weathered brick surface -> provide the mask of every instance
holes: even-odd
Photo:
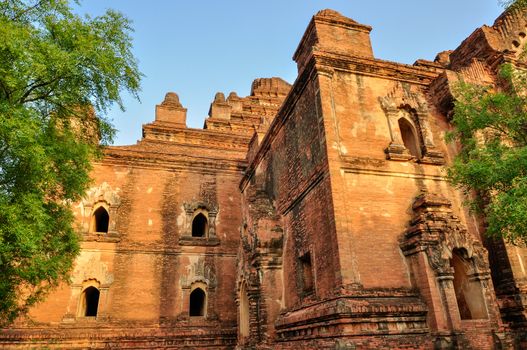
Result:
[[[522,66],[517,45],[525,45],[526,15],[519,12],[504,13],[494,24],[477,30],[455,50],[440,53],[434,62],[419,60],[412,66],[374,59],[369,38],[370,28],[328,9],[315,14],[294,54],[300,74],[292,87],[279,78],[254,80],[250,96],[216,94],[203,130],[185,128],[186,110],[173,92],[156,107],[156,121],[143,126],[143,138],[137,145],[109,148],[103,161],[94,166],[94,186],[75,207],[78,229],[84,241],[69,285],[62,286],[31,312],[32,323],[23,320],[0,333],[0,347],[98,348],[323,349],[523,349],[526,343],[526,249],[507,245],[501,241],[481,241],[482,223],[462,207],[463,197],[445,181],[443,165],[453,160],[455,145],[444,143],[453,101],[452,89],[459,80],[489,84],[497,83],[497,66],[506,60]],[[92,285],[101,291],[97,317],[82,316],[82,291]],[[90,221],[96,207],[103,204],[110,214],[107,234],[92,232]],[[190,316],[190,294],[196,287],[206,290],[206,307],[203,316]],[[193,217],[200,212],[208,218],[205,237],[191,237]]]
[[[299,77],[265,137],[251,144],[249,168],[241,186],[244,223],[248,224],[247,237],[248,245],[242,253],[242,262],[238,265],[240,280],[247,280],[257,289],[261,304],[280,298],[282,307],[276,321],[268,319],[250,325],[261,330],[273,328],[277,340],[262,338],[259,343],[285,348],[468,348],[479,349],[512,346],[501,319],[486,253],[481,241],[479,223],[462,207],[463,197],[446,183],[442,165],[451,160],[456,150],[444,142],[444,134],[449,128],[447,113],[441,110],[447,104],[451,85],[446,79],[464,74],[475,82],[493,82],[492,66],[481,66],[481,61],[466,69],[460,62],[461,51],[476,46],[481,37],[475,34],[457,50],[450,53],[456,62],[449,66],[443,54],[437,62],[418,61],[414,67],[375,60],[365,48],[369,47],[368,29],[331,11],[322,11],[313,18],[295,55],[299,69]],[[468,251],[469,269],[485,315],[482,319],[462,320],[454,287],[454,271],[448,260],[456,250]],[[259,263],[274,254],[281,254],[283,292],[270,288],[262,278],[250,281],[251,277],[270,272]],[[501,45],[497,51],[503,52],[503,39],[525,19],[517,16],[508,20],[498,20],[495,27],[483,31],[501,35],[501,39],[484,37]],[[271,238],[259,229],[259,225],[276,216],[284,244],[274,250],[267,249],[266,244]],[[419,154],[410,154],[398,122],[404,117],[413,126]],[[305,282],[303,258],[309,251],[315,287],[308,294],[301,288]],[[342,37],[357,45],[352,49],[341,43]],[[497,57],[481,48],[482,57]],[[306,144],[299,140],[307,137],[312,141]],[[501,266],[492,266],[498,276]],[[514,266],[514,259],[508,256],[507,261]],[[267,208],[268,216],[257,208]],[[506,30],[500,27],[504,22],[509,26]]]
[[[94,166],[93,185],[83,202],[74,205],[79,232],[83,238],[81,255],[77,259],[71,286],[63,286],[30,312],[31,322],[20,321],[17,326],[3,332],[0,346],[8,347],[42,343],[56,343],[58,348],[157,348],[233,348],[236,337],[237,309],[234,296],[236,276],[236,255],[239,245],[241,217],[241,196],[238,186],[243,172],[250,137],[255,130],[265,130],[266,119],[275,114],[290,86],[279,78],[255,80],[251,96],[241,98],[232,93],[224,104],[231,112],[217,124],[217,115],[211,115],[204,130],[188,129],[185,125],[185,110],[174,93],[169,93],[156,109],[156,121],[143,127],[143,138],[137,145],[107,148],[105,159]],[[79,310],[82,290],[91,282],[100,290],[97,317],[85,317]],[[110,220],[108,233],[91,233],[90,223],[94,208],[103,202],[109,210]],[[206,308],[204,317],[189,317],[189,294],[197,285],[206,290]],[[190,238],[192,217],[197,209],[208,214],[208,238]]]

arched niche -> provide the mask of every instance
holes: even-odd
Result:
[[[87,288],[83,292],[83,311],[82,309],[83,316],[90,317],[90,316],[95,317],[97,316],[99,302],[100,296],[100,290],[92,286]]]
[[[389,133],[390,142],[384,151],[387,159],[399,161],[411,161],[416,160],[422,163],[442,165],[444,162],[444,155],[436,147],[434,142],[432,130],[430,126],[428,105],[422,91],[408,86],[403,86],[403,83],[397,82],[392,90],[385,96],[378,99],[386,115]],[[405,118],[407,123],[400,125],[401,118]],[[411,137],[415,140],[412,142],[408,141]]]
[[[76,259],[73,271],[71,272],[70,289],[71,291],[67,307],[68,311],[63,317],[63,322],[73,322],[80,317],[85,317],[81,311],[84,300],[83,293],[88,287],[95,287],[99,292],[99,299],[97,311],[97,320],[107,319],[107,307],[108,295],[110,287],[113,283],[114,277],[112,269],[108,266],[108,262],[101,261],[101,252],[93,252],[82,250]]]
[[[398,119],[398,124],[401,136],[402,141],[405,147],[413,158],[419,159],[421,158],[420,145],[419,137],[418,137],[416,128],[410,120],[404,117]]]
[[[207,296],[205,291],[200,287],[195,287],[191,292],[189,298],[189,317],[206,317],[207,301]]]
[[[81,229],[85,235],[84,240],[109,240],[118,241],[120,237],[116,226],[117,212],[121,202],[119,194],[119,189],[113,189],[108,183],[104,182],[98,186],[90,188],[81,202],[81,211],[83,220]],[[104,233],[104,235],[99,234]]]
[[[203,212],[197,212],[192,221],[192,225],[191,234],[192,237],[207,237],[208,235],[208,226],[209,226],[207,218]]]
[[[81,289],[82,290],[79,296],[78,306],[77,311],[77,317],[96,317],[99,315],[101,295],[100,284],[97,280],[87,280],[83,282]]]
[[[416,288],[423,290],[432,287],[441,298],[435,298],[428,295],[425,299],[431,310],[442,310],[442,312],[434,312],[430,314],[433,324],[448,324],[450,329],[455,331],[463,328],[466,321],[475,320],[484,320],[488,322],[495,322],[499,317],[499,311],[492,298],[494,294],[486,250],[476,236],[469,232],[460,218],[459,214],[455,214],[450,200],[441,194],[423,193],[414,200],[412,207],[414,215],[400,242],[401,249],[411,267],[414,276],[426,276],[426,278],[413,278],[412,282]]]
[[[90,232],[95,233],[108,233],[110,220],[110,216],[108,210],[108,204],[99,204],[95,206],[93,212],[91,216],[90,227]]]
[[[477,279],[471,278],[470,274],[474,269],[474,263],[473,259],[468,257],[468,253],[466,249],[462,248],[455,248],[452,252],[452,257],[450,260],[450,266],[453,270],[453,285],[461,320],[480,319],[484,319],[488,318],[487,308],[483,296],[481,282]]]
[[[191,245],[214,246],[219,244],[220,242],[216,234],[216,219],[218,212],[217,207],[203,202],[191,202],[189,203],[184,203],[183,207],[185,214],[185,220],[183,226],[182,233],[179,239],[179,244],[184,245]]]

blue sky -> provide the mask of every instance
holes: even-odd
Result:
[[[133,21],[134,52],[139,62],[139,67],[144,75],[139,101],[124,95],[126,110],[123,114],[117,107],[107,113],[118,130],[115,145],[133,144],[141,138],[141,125],[153,121],[155,105],[160,103],[168,91],[177,92],[184,107],[188,108],[187,123],[189,127],[201,128],[215,93],[235,91],[241,96],[249,95],[251,82],[256,78],[278,76],[293,84],[296,77],[296,66],[291,58],[312,16],[321,9],[331,8],[361,23],[373,26],[371,41],[376,58],[410,64],[419,58],[433,60],[438,52],[454,48],[475,29],[484,24],[491,25],[502,9],[496,0],[372,0],[368,1],[348,0],[268,0],[262,1],[240,0],[151,0],[85,0],[81,2],[82,12],[97,15],[110,8],[120,11]]]

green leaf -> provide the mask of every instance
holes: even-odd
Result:
[[[68,275],[79,249],[78,237],[73,228],[73,216],[69,204],[80,199],[90,183],[91,162],[101,154],[103,145],[110,143],[115,130],[103,115],[114,102],[123,108],[121,95],[124,90],[137,97],[141,76],[132,52],[131,27],[129,20],[119,13],[111,10],[98,17],[80,17],[72,12],[68,0],[7,0],[0,3],[0,325],[8,324],[34,304],[42,299],[51,288],[68,279]]]
[[[470,208],[484,216],[488,225],[487,234],[493,236],[500,236],[512,242],[527,242],[527,86],[525,73],[508,64],[501,68],[500,75],[504,82],[502,89],[460,83],[456,90],[456,99],[452,122],[455,128],[447,137],[448,141],[458,141],[461,146],[461,150],[448,170],[448,177],[453,184],[461,189],[468,195]]]

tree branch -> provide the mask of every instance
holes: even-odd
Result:
[[[35,98],[27,99],[33,91],[37,90],[36,89],[44,87],[53,84],[57,82],[62,78],[58,77],[50,81],[44,82],[34,85],[31,86],[20,98],[18,102],[19,103],[21,104],[29,102],[33,102],[39,99],[40,98]],[[47,93],[43,96],[49,95],[50,92]]]
[[[11,19],[15,21],[18,20],[24,15],[41,6],[42,6],[43,2],[48,0],[39,0],[35,5],[31,6],[15,15],[15,16]]]

